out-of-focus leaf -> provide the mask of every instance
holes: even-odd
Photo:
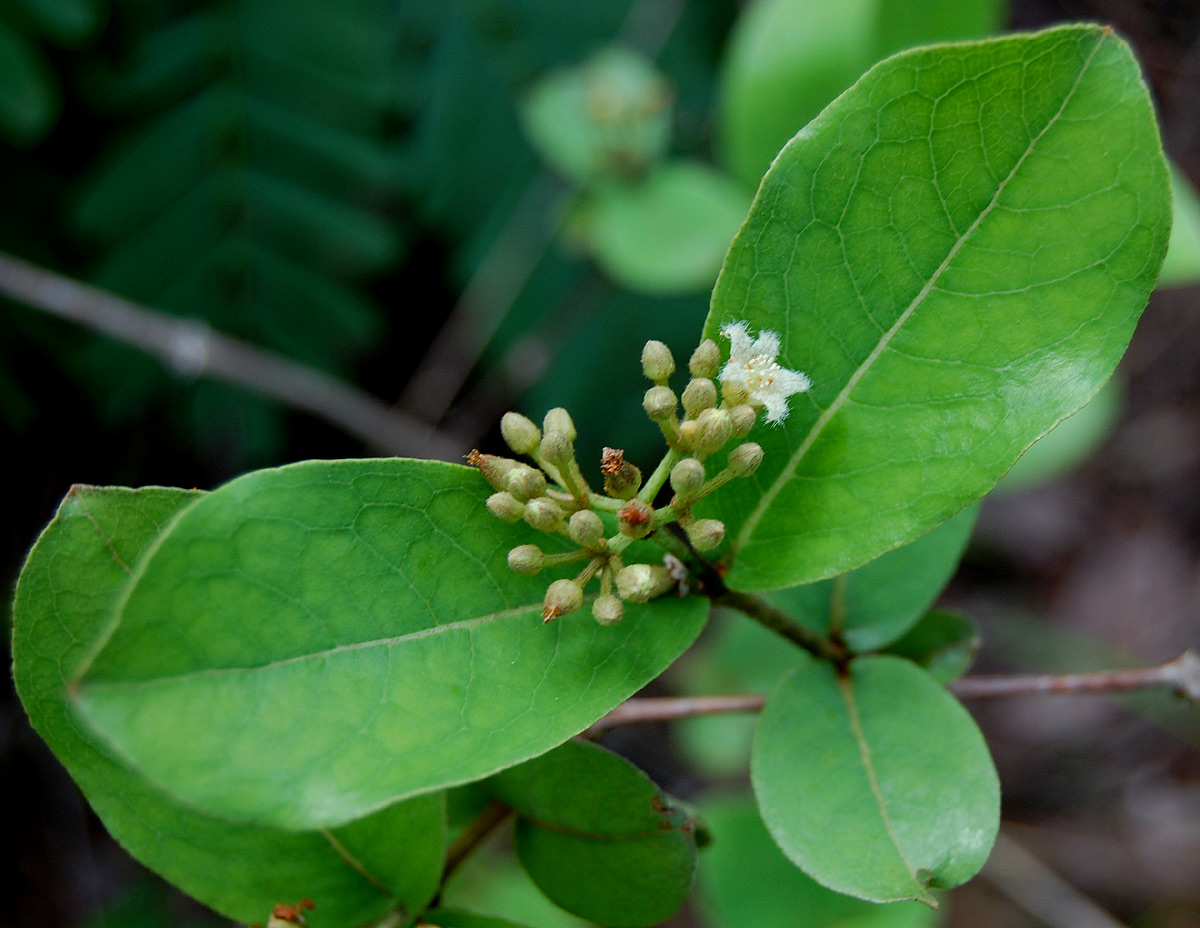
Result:
[[[905,635],[887,646],[886,653],[906,658],[922,667],[939,682],[948,683],[965,673],[973,662],[981,642],[978,630],[971,620],[960,613],[942,610],[934,610],[925,614]]]
[[[60,44],[71,44],[79,42],[90,36],[98,27],[104,14],[104,0],[18,0],[21,6],[35,21],[42,32],[53,41]]]
[[[1170,241],[1158,282],[1158,286],[1184,286],[1200,282],[1200,200],[1190,182],[1176,164],[1170,162],[1174,212]]]
[[[577,231],[599,264],[616,281],[632,289],[661,294],[684,293],[709,289],[715,280],[730,241],[746,215],[749,203],[745,191],[728,177],[696,162],[675,162],[664,165],[640,182],[600,187],[589,195],[577,218]]]
[[[40,50],[27,38],[0,19],[0,131],[9,142],[22,146],[34,145],[48,132],[58,117],[61,106],[61,94],[57,80]]]
[[[645,58],[627,49],[615,47],[604,50],[579,67],[551,74],[534,86],[521,112],[528,138],[544,159],[577,184],[586,185],[600,178],[616,179],[639,176],[659,162],[669,146],[671,118],[669,85]]]

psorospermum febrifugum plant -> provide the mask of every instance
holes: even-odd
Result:
[[[794,660],[768,696],[735,706],[762,709],[749,770],[762,819],[786,857],[828,889],[876,902],[924,900],[971,877],[985,861],[998,827],[999,785],[982,735],[948,688],[947,644],[914,647],[970,530],[969,506],[994,486],[1024,450],[1095,394],[1121,357],[1159,271],[1171,223],[1167,174],[1147,92],[1126,45],[1106,29],[1083,26],[903,53],[876,66],[782,149],[729,250],[685,377],[662,342],[645,345],[645,412],[663,433],[664,457],[644,475],[612,435],[600,462],[577,461],[575,422],[559,407],[540,424],[512,412],[500,424],[513,458],[474,450],[467,466],[405,459],[313,461],[248,474],[213,491],[75,487],[29,556],[15,597],[14,672],[29,715],[119,841],[143,862],[218,911],[244,921],[333,926],[430,924],[464,928],[496,922],[439,907],[444,881],[498,823],[515,818],[515,849],[535,883],[560,906],[602,925],[650,925],[669,917],[689,894],[701,828],[633,765],[581,736],[636,717],[626,702],[693,644],[715,602],[775,630]]]

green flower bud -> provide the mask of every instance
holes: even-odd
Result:
[[[618,512],[618,525],[621,533],[635,539],[644,537],[650,533],[653,523],[653,507],[640,500],[635,498],[628,501]]]
[[[751,431],[757,420],[758,413],[751,405],[741,404],[732,407],[729,411],[733,435],[737,438],[744,438]]]
[[[686,505],[693,501],[706,480],[706,473],[704,465],[696,459],[689,457],[678,462],[672,470],[670,476],[671,487],[682,504]]]
[[[653,421],[658,422],[668,420],[676,414],[677,406],[677,397],[671,389],[663,385],[658,385],[646,391],[643,401],[643,407],[648,417]]]
[[[622,601],[615,595],[601,595],[593,602],[592,609],[593,618],[602,626],[614,626],[622,620],[624,613],[624,607]]]
[[[694,378],[689,382],[682,395],[682,403],[685,411],[690,418],[697,418],[701,412],[715,406],[717,402],[717,392],[716,387],[712,380],[705,378]]]
[[[543,621],[548,622],[578,610],[581,606],[583,601],[583,590],[579,583],[574,580],[561,579],[554,581],[549,587],[544,598]]]
[[[678,429],[681,441],[686,448],[696,449],[696,441],[699,431],[699,422],[693,419],[685,421],[680,424]]]
[[[574,459],[574,448],[571,440],[566,433],[555,430],[547,430],[541,442],[539,451],[541,456],[549,463],[558,467],[565,466]]]
[[[731,407],[747,403],[750,396],[747,386],[742,382],[735,380],[730,381],[722,381],[722,395],[723,401],[726,405]]]
[[[708,455],[714,453],[722,448],[732,436],[732,426],[728,412],[720,409],[707,409],[695,420],[697,424],[696,432],[693,441],[693,447],[698,454]]]
[[[650,340],[645,344],[642,354],[642,365],[645,376],[652,381],[659,384],[665,383],[675,370],[675,361],[669,348],[665,343],[655,340]]]
[[[507,412],[502,418],[500,426],[503,438],[508,445],[515,453],[528,455],[536,451],[541,439],[541,432],[537,425],[525,416],[515,412]]]
[[[525,505],[523,516],[525,522],[535,529],[542,532],[554,532],[563,521],[563,512],[557,503],[547,497],[541,497],[530,501]]]
[[[604,540],[605,530],[603,522],[599,515],[590,510],[581,510],[573,513],[568,522],[568,533],[570,538],[582,547],[594,550],[600,548]]]
[[[716,342],[710,339],[705,339],[694,351],[689,361],[689,370],[693,377],[700,378],[715,378],[720,368],[722,357],[721,351]]]
[[[669,591],[675,583],[664,566],[651,564],[634,564],[623,568],[618,572],[616,578],[618,594],[623,600],[639,603],[644,603]]]
[[[512,469],[508,476],[507,483],[508,492],[517,499],[521,501],[527,501],[544,495],[546,490],[546,477],[540,470],[519,463],[519,466]]]
[[[735,449],[728,455],[727,466],[737,477],[745,477],[751,475],[757,470],[763,459],[763,450],[759,444],[752,442],[746,442]]]
[[[487,508],[492,515],[504,522],[511,524],[520,521],[524,513],[524,504],[508,492],[499,492],[490,496],[486,502]]]
[[[725,537],[726,531],[725,525],[721,521],[714,519],[700,519],[692,523],[687,529],[688,535],[693,547],[702,552],[713,550],[721,544]]]
[[[509,552],[507,558],[509,568],[518,573],[528,576],[534,576],[540,572],[544,563],[544,554],[538,546],[531,544],[527,544],[512,548]]]
[[[543,423],[543,430],[547,433],[554,431],[560,432],[566,436],[567,440],[573,442],[577,436],[576,428],[571,417],[565,408],[557,407],[546,412]]]
[[[467,464],[479,468],[480,472],[493,488],[499,491],[508,491],[507,481],[514,468],[527,466],[518,461],[492,455],[485,454],[473,449],[466,457]]]
[[[624,459],[624,451],[607,447],[602,450],[601,471],[604,478],[605,491],[611,498],[627,500],[633,498],[641,487],[642,475],[640,469]]]

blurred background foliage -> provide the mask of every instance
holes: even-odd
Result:
[[[662,338],[685,358],[699,329],[724,251],[777,148],[878,58],[907,46],[1085,18],[1110,22],[1132,40],[1145,65],[1175,168],[1176,224],[1162,283],[1121,373],[1093,404],[1031,450],[984,508],[968,559],[945,600],[979,622],[984,669],[1087,669],[1167,659],[1194,642],[1200,603],[1200,398],[1200,208],[1192,183],[1200,174],[1200,11],[1172,0],[841,0],[591,0],[0,0],[0,250],[333,374],[439,428],[462,448],[498,446],[493,424],[504,410],[568,406],[579,425],[582,460],[618,441],[642,467],[653,464],[656,432],[641,413],[640,349],[646,338]],[[8,593],[25,550],[72,482],[212,486],[250,467],[373,452],[330,425],[215,380],[181,377],[161,360],[11,301],[0,312],[0,443],[11,466],[0,579]],[[1200,923],[1200,725],[1195,714],[1150,695],[1135,702],[1019,703],[980,711],[1006,786],[1005,814],[1023,842],[1121,919],[1164,928]],[[703,861],[701,892],[681,926],[1055,925],[988,876],[953,894],[942,913],[847,904],[787,868],[744,805],[749,720],[729,717],[682,727],[674,743],[661,730],[612,732],[607,743],[633,757],[672,793],[696,800],[718,839]],[[11,860],[0,871],[0,926],[212,925],[210,917],[145,874],[110,842],[25,722],[9,687],[0,704],[0,826]],[[785,656],[764,633],[722,619],[667,684],[679,692],[763,691]],[[455,877],[451,902],[548,928],[578,925],[539,896],[500,843]],[[975,633],[955,637],[965,664]]]

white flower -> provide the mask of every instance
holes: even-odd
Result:
[[[804,373],[783,368],[775,361],[781,347],[777,333],[764,330],[752,341],[746,322],[734,322],[723,327],[720,333],[731,341],[730,358],[720,372],[719,377],[725,391],[745,392],[748,398],[743,401],[756,408],[766,408],[766,422],[778,425],[788,414],[787,397],[810,390],[811,381]]]

